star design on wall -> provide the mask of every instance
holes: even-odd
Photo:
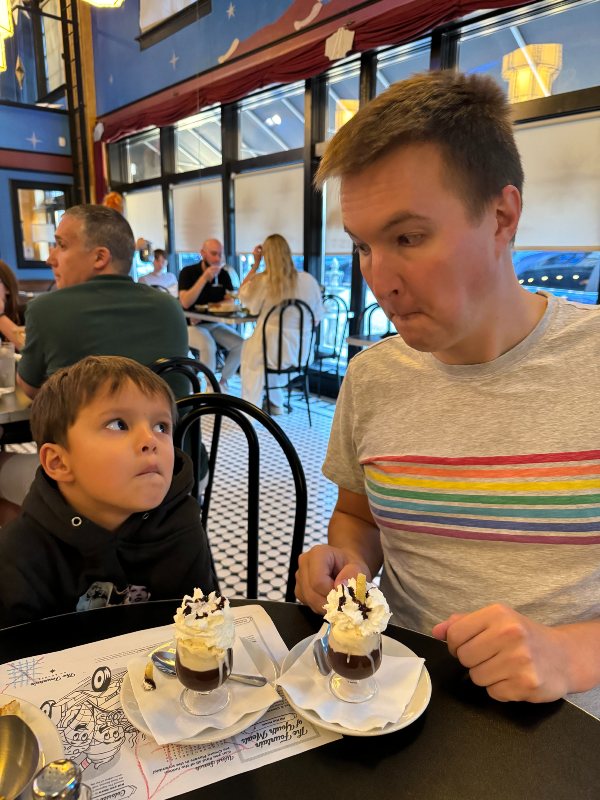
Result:
[[[229,19],[230,19],[235,16],[234,11],[235,13],[235,7],[230,1],[230,4],[227,10],[227,14]]]
[[[37,143],[41,143],[43,141],[38,139],[37,138],[34,131],[31,137],[27,138],[27,141],[30,141],[32,144],[34,149],[36,149],[36,147]]]
[[[171,64],[172,64],[174,71],[176,68],[176,63],[178,59],[179,61],[179,57],[176,56],[174,52],[173,51],[172,59],[168,62]]]
[[[109,80],[110,83],[112,84],[114,80],[112,75],[110,75]]]

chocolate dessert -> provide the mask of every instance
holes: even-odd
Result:
[[[232,670],[233,662],[233,651],[230,647],[226,652],[225,659],[218,661],[218,666],[203,670],[198,670],[187,667],[181,662],[178,649],[176,656],[176,666],[177,676],[182,685],[193,691],[202,692],[209,692],[215,690],[227,680]]]

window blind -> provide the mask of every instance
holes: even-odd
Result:
[[[294,255],[303,255],[303,165],[293,165],[286,167],[239,174],[234,177],[235,202],[236,250],[238,254],[252,253],[256,245],[262,243],[269,235],[278,233],[286,239]]]
[[[173,187],[173,203],[175,248],[178,253],[190,253],[199,252],[205,240],[212,238],[218,239],[222,244],[223,238],[222,183],[220,178],[180,184]]]
[[[160,187],[126,193],[125,198],[125,215],[133,231],[134,239],[143,238],[151,242],[154,249],[165,249],[162,196],[162,191]]]

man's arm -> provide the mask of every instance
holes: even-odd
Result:
[[[600,620],[551,627],[535,622],[502,604],[494,604],[469,614],[455,614],[433,628],[433,635],[439,639],[446,640],[451,654],[468,668],[473,682],[484,687],[492,698],[502,701],[550,702],[571,693],[585,692],[600,684]]]
[[[221,269],[220,264],[215,267],[207,267],[203,273],[189,289],[179,289],[179,299],[184,309],[189,309],[197,300],[202,290],[206,284],[211,282],[219,273]]]
[[[328,535],[328,545],[318,545],[299,557],[299,568],[296,574],[296,595],[300,601],[309,606],[317,613],[322,613],[328,592],[343,581],[356,576],[362,571],[370,581],[379,571],[383,562],[383,555],[380,540],[380,532],[373,519],[366,495],[355,493],[340,487],[336,506],[330,521]]]
[[[23,380],[18,373],[16,376],[17,383],[28,397],[33,400],[39,392],[40,388],[33,387]]]

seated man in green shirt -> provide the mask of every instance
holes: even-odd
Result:
[[[26,316],[26,343],[18,369],[17,381],[28,396],[34,398],[45,380],[60,368],[69,366],[89,355],[124,356],[146,365],[164,357],[188,356],[187,326],[180,304],[171,296],[135,282],[128,276],[135,249],[135,242],[130,226],[124,217],[115,210],[103,206],[81,205],[67,209],[55,233],[56,246],[51,249],[48,262],[54,273],[58,291],[42,295],[29,303]]]

